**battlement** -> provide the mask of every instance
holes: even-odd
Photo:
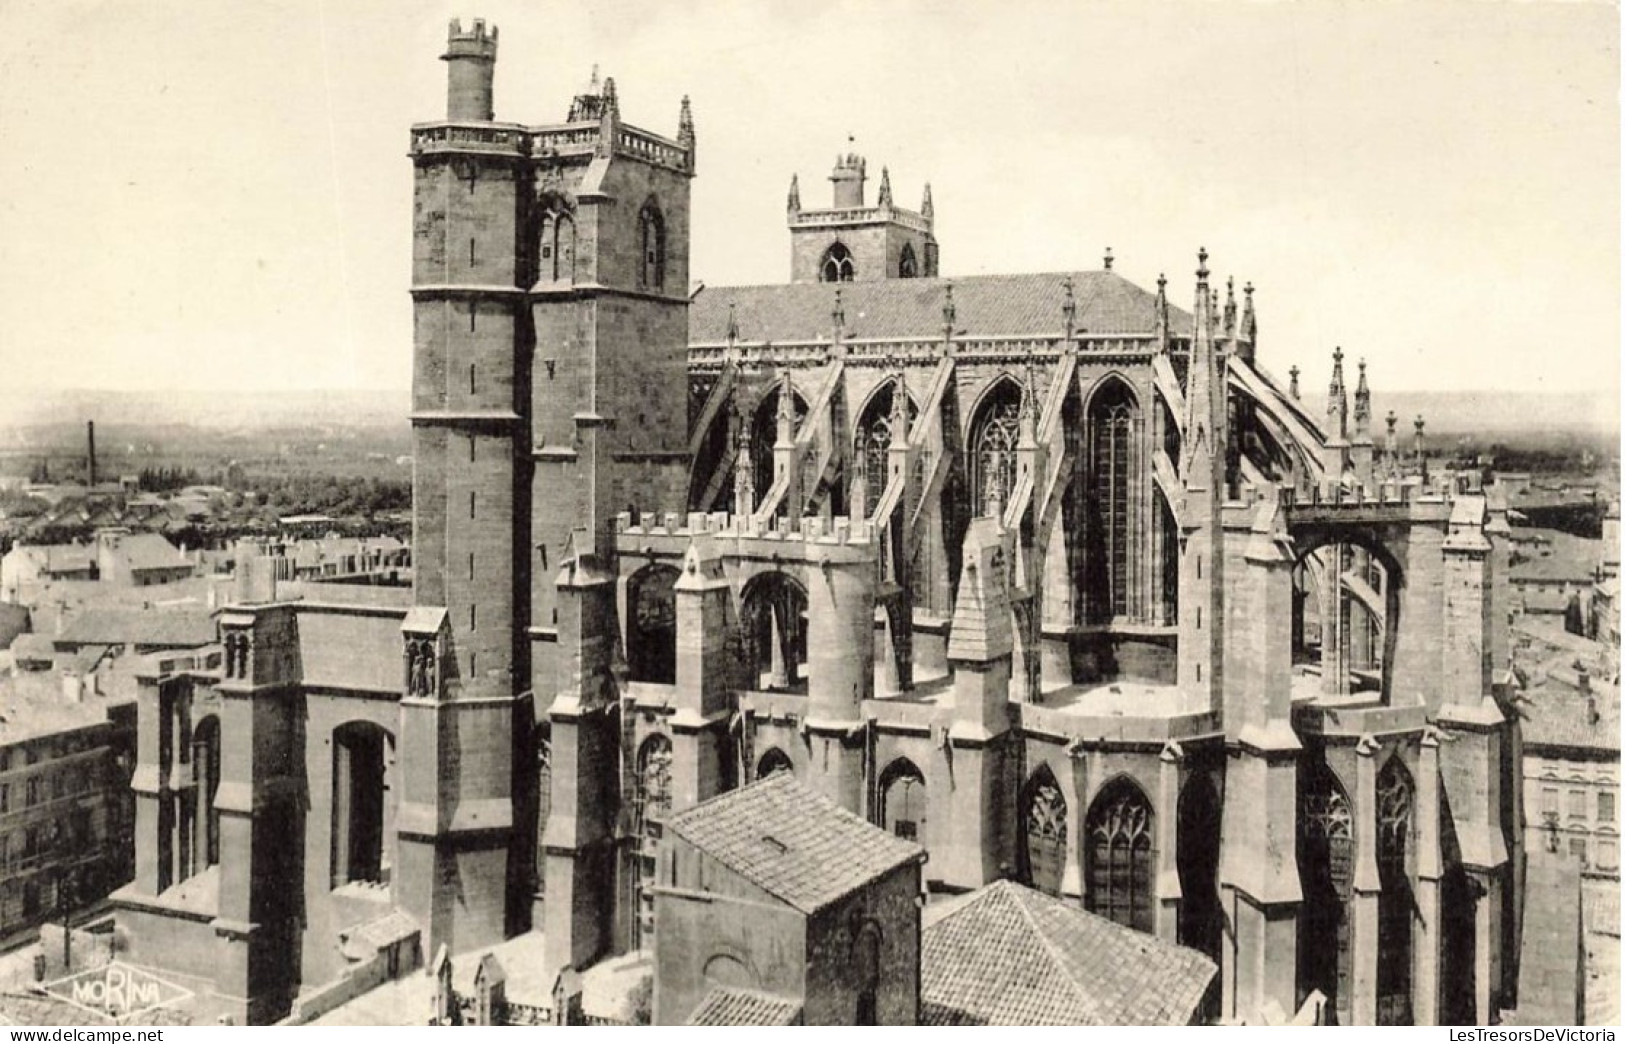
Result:
[[[471,57],[495,60],[498,41],[498,27],[492,26],[488,30],[484,19],[474,19],[471,30],[464,32],[459,19],[452,19],[449,24],[448,34],[447,57]]]
[[[855,153],[848,153],[843,156],[838,156],[834,166],[835,172],[850,171],[855,172],[861,177],[866,176],[866,161],[863,157]]]
[[[873,526],[865,519],[852,519],[844,516],[827,520],[819,518],[761,520],[752,516],[720,512],[708,513],[692,512],[687,514],[642,512],[635,524],[629,511],[616,516],[614,528],[619,544],[623,538],[646,536],[672,536],[681,537],[712,536],[740,540],[757,540],[782,544],[792,543],[867,547],[874,544]],[[634,546],[628,538],[626,546]]]

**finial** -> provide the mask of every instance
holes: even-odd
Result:
[[[1062,283],[1064,294],[1062,310],[1066,335],[1070,339],[1075,328],[1076,310],[1075,289],[1074,282],[1071,276],[1067,276]]]
[[[889,170],[883,165],[877,201],[877,206],[891,206],[893,201],[889,177]]]
[[[1165,296],[1167,280],[1165,273],[1159,273],[1157,281],[1159,296]]]
[[[944,324],[947,332],[951,335],[954,326],[956,322],[956,309],[953,296],[953,287],[951,283],[947,283],[944,288],[945,294],[945,301],[942,312]]]
[[[1025,422],[1030,422],[1036,418],[1037,410],[1036,375],[1033,361],[1029,353],[1024,369],[1024,376],[1022,390],[1022,396],[1019,408],[1020,412],[1020,418]]]
[[[598,63],[592,63],[589,85],[589,90],[593,93],[598,93],[601,85],[600,76],[600,68]]]
[[[1107,246],[1104,253],[1103,262],[1104,271],[1112,271],[1114,258],[1111,246]]]
[[[681,99],[679,125],[679,140],[687,139],[691,141],[694,134],[694,128],[691,104],[689,96],[685,94]]]
[[[836,284],[835,291],[834,306],[831,314],[834,325],[838,333],[844,326],[845,318],[842,288]]]
[[[799,212],[801,208],[801,203],[799,195],[799,187],[797,175],[793,174],[788,194],[787,205],[787,209],[793,212]]]
[[[905,376],[903,371],[899,369],[893,375],[892,399],[890,413],[894,438],[899,430],[906,431],[907,419],[908,400]]]
[[[728,313],[728,320],[726,330],[726,338],[730,343],[738,340],[739,336],[739,330],[736,315],[736,305],[730,301]]]
[[[1300,399],[1299,379],[1300,373],[1300,368],[1293,364],[1288,371],[1290,379],[1289,393],[1294,400]]]
[[[925,183],[921,209],[921,214],[928,222],[934,218],[934,209],[930,182]]]
[[[789,368],[781,368],[780,373],[781,381],[777,406],[777,415],[780,420],[788,419],[794,421],[793,390]]]
[[[1224,326],[1227,336],[1233,336],[1236,328],[1236,304],[1234,292],[1234,279],[1230,276],[1227,280],[1227,295],[1223,313],[1224,319]]]
[[[1418,439],[1422,436],[1425,425],[1424,417],[1419,413],[1413,422]]]
[[[1210,273],[1207,267],[1208,253],[1204,247],[1200,247],[1198,252],[1199,266],[1196,274],[1199,282],[1205,284]]]
[[[1397,413],[1391,409],[1387,414],[1385,419],[1387,427],[1388,433],[1391,436],[1395,435],[1398,419]]]
[[[607,114],[619,117],[617,92],[613,77],[605,77],[602,90],[604,109]]]

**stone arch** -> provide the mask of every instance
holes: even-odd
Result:
[[[819,282],[852,282],[855,277],[855,261],[849,248],[838,239],[826,249],[820,260],[819,267]]]
[[[1368,526],[1294,526],[1291,531],[1295,549],[1294,576],[1310,572],[1310,558],[1329,547],[1338,560],[1331,563],[1332,576],[1316,575],[1322,598],[1345,597],[1342,557],[1344,545],[1358,548],[1369,554],[1382,569],[1384,577],[1380,595],[1383,600],[1380,689],[1383,704],[1392,703],[1392,682],[1396,651],[1400,636],[1400,614],[1406,575],[1401,558]],[[1328,637],[1324,632],[1327,621],[1323,619],[1322,649],[1324,654]],[[1302,619],[1301,610],[1294,613],[1293,625],[1298,626]]]
[[[923,843],[928,819],[928,795],[924,775],[913,762],[904,756],[892,761],[882,772],[880,778],[880,795],[879,824],[890,833],[896,836]]]
[[[1300,768],[1297,854],[1303,897],[1299,923],[1298,967],[1298,992],[1300,1000],[1318,988],[1328,999],[1328,1009],[1342,1025],[1348,1023],[1352,993],[1352,891],[1355,854],[1354,811],[1343,786],[1323,760],[1314,758]]]
[[[1015,452],[1019,436],[1019,418],[1022,399],[1022,385],[1012,376],[1005,372],[995,378],[982,392],[971,411],[966,437],[971,517],[1002,517],[1004,507],[1014,486],[1017,467]]]
[[[1090,806],[1085,822],[1084,868],[1086,883],[1086,907],[1092,912],[1135,930],[1150,932],[1154,926],[1155,855],[1155,813],[1143,790],[1129,777],[1121,774],[1103,786]]]
[[[354,882],[387,884],[391,868],[390,847],[386,820],[390,819],[394,737],[388,730],[374,722],[355,720],[336,727],[332,734],[331,881],[334,888]]]
[[[673,565],[655,562],[639,570],[628,579],[627,596],[626,654],[630,681],[674,684],[676,680],[676,656],[677,640],[674,586],[681,574]]]
[[[1114,371],[1096,382],[1083,402],[1087,436],[1085,448],[1085,559],[1088,564],[1085,594],[1086,620],[1095,624],[1133,615],[1139,567],[1141,457],[1138,436],[1142,413],[1138,394],[1129,381]]]
[[[771,691],[806,691],[804,666],[807,661],[807,591],[798,579],[783,571],[769,570],[751,577],[741,592],[740,621],[747,687]]]
[[[1042,764],[1030,775],[1020,794],[1019,811],[1022,820],[1019,877],[1027,885],[1052,896],[1059,896],[1066,868],[1068,832],[1067,820],[1068,808],[1066,797],[1049,766]]]
[[[793,776],[794,768],[791,759],[783,750],[777,747],[770,747],[763,754],[756,765],[756,780],[764,779],[777,772],[790,772]]]

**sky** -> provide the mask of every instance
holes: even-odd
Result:
[[[1256,284],[1261,361],[1279,375],[1297,363],[1308,391],[1325,387],[1334,346],[1369,362],[1374,390],[1594,390],[1618,400],[1620,339],[1619,18],[1615,4],[1475,2],[872,0],[563,3],[514,0],[0,0],[0,379],[14,389],[402,389],[410,382],[411,124],[444,116],[446,21],[479,16],[500,27],[496,119],[557,124],[596,64],[614,78],[627,122],[673,137],[682,95],[691,95],[698,137],[690,274],[712,285],[788,279],[784,193],[798,173],[806,206],[828,206],[828,171],[851,137],[875,177],[887,165],[899,205],[917,207],[924,182],[932,183],[944,275],[1096,269],[1109,245],[1119,273],[1150,288],[1165,271],[1174,303],[1190,307],[1198,246],[1218,276]]]

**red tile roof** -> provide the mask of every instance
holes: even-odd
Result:
[[[926,926],[921,937],[921,1025],[1187,1025],[1218,969],[1198,951],[1166,943],[1012,882],[1000,881],[983,888]]]
[[[924,860],[926,852],[920,846],[887,833],[796,782],[790,773],[777,773],[764,780],[707,801],[670,819],[669,830],[760,888],[806,914],[812,914],[899,867]]]
[[[949,279],[891,279],[840,284],[845,335],[849,340],[941,337],[946,286],[952,284],[956,327],[971,336],[1060,336],[1063,332],[1064,280],[1073,280],[1076,306],[1075,329],[1084,334],[1151,336],[1155,330],[1155,295],[1110,271],[1064,273],[968,276]],[[754,286],[706,287],[693,298],[690,314],[690,342],[697,345],[726,342],[731,305],[740,340],[746,342],[803,343],[829,340],[836,286],[820,282]],[[1191,316],[1170,306],[1170,331],[1176,336],[1190,336]]]

